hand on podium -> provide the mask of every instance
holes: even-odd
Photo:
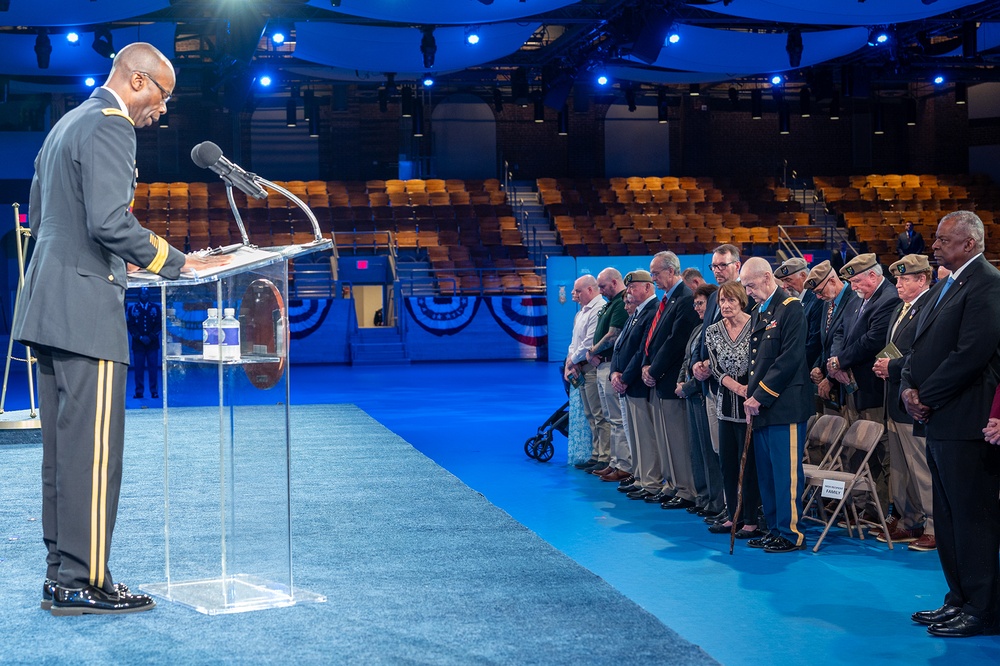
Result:
[[[225,255],[206,255],[203,253],[191,253],[186,256],[186,260],[183,269],[185,271],[202,271],[206,269],[227,265],[232,262],[232,257]]]

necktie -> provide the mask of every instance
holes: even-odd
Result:
[[[668,300],[666,294],[661,300],[660,304],[652,322],[645,344],[644,352],[648,355],[649,351],[649,347],[659,320],[666,307]]]
[[[949,276],[946,282],[939,295],[939,297],[935,304],[935,308],[938,306],[943,298],[954,282],[954,278],[951,276]]]
[[[899,316],[894,324],[890,336],[890,340],[895,336],[896,330],[905,317],[911,307],[912,303],[904,303],[901,311]]]
[[[858,311],[858,320],[860,320],[863,314],[863,313],[868,301],[864,299]]]
[[[827,310],[826,321],[826,326],[825,330],[828,332],[831,324],[835,309],[835,302],[831,301],[828,306]]]

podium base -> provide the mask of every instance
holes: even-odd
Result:
[[[285,585],[248,575],[240,574],[231,577],[170,583],[166,582],[140,585],[140,590],[155,597],[186,606],[206,615],[217,615],[286,607],[303,603],[322,603],[327,597],[297,588],[291,590]]]

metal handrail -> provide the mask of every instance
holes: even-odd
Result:
[[[503,273],[511,274],[529,270],[525,267],[517,268],[469,268],[453,269],[457,272],[460,271],[465,274],[476,274],[479,278],[479,285],[478,290],[462,290],[460,276],[454,275],[447,275],[441,278],[439,274],[449,272],[433,268],[414,268],[409,270],[409,277],[397,280],[403,296],[413,296],[415,287],[420,281],[424,284],[430,281],[438,283],[432,288],[434,295],[455,295],[464,294],[485,295],[486,291],[482,279],[484,274]],[[524,294],[545,294],[545,285],[544,280],[538,288],[525,288],[515,291],[506,291],[501,285],[499,293]],[[544,278],[545,274],[545,267],[536,265],[531,268],[532,272]],[[454,289],[449,293],[439,287],[441,282],[452,285]]]

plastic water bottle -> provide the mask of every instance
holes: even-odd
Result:
[[[222,360],[239,360],[241,356],[240,329],[239,321],[235,317],[235,308],[224,308],[224,317],[221,322],[221,335],[220,342],[221,356]]]
[[[203,359],[208,360],[220,360],[219,327],[218,308],[207,308],[207,317],[203,324]]]

